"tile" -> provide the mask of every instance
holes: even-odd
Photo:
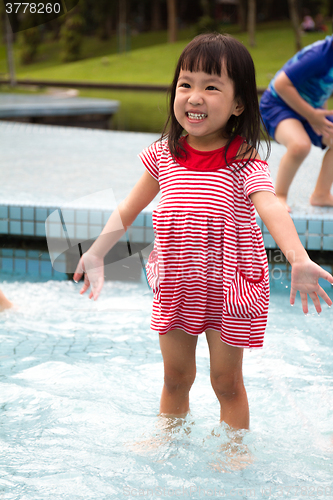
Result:
[[[143,242],[144,240],[144,228],[142,227],[138,228],[132,227],[129,230],[129,234],[130,242]]]
[[[39,266],[39,262],[40,261],[31,259],[27,261],[27,270],[28,274],[35,276],[38,276],[40,273]]]
[[[268,233],[264,233],[264,244],[266,248],[276,248],[277,246],[276,242],[275,241],[272,236]]]
[[[14,259],[12,258],[0,258],[0,265],[2,270],[8,272],[13,272],[14,268]]]
[[[70,223],[74,224],[75,220],[75,211],[70,209],[62,209],[62,214],[64,221],[66,225]]]
[[[35,236],[45,237],[46,236],[45,227],[45,222],[36,222],[35,225]]]
[[[46,208],[42,208],[38,207],[36,208],[35,209],[35,217],[36,221],[42,222],[46,222],[45,221],[48,215],[47,210]]]
[[[59,223],[48,223],[47,226],[47,237],[54,238],[62,238],[64,235],[62,228]]]
[[[28,249],[27,254],[28,259],[36,259],[38,260],[41,253],[40,251],[36,250],[29,250]]]
[[[146,228],[148,227],[144,228],[144,242],[149,244],[153,242],[155,238],[155,236],[153,228]]]
[[[12,221],[12,219],[9,223],[9,234],[16,235],[20,235],[21,233],[21,222],[19,221]]]
[[[103,213],[100,211],[96,211],[90,210],[89,213],[89,223],[94,225],[98,225],[102,226],[103,224]]]
[[[53,269],[50,260],[49,262],[43,261],[41,261],[40,264],[40,274],[44,276],[49,276],[51,277],[53,273]]]
[[[88,210],[76,210],[75,213],[75,219],[77,224],[88,224]]]
[[[306,232],[307,226],[307,220],[303,219],[294,219],[293,222],[298,233],[299,234],[303,234]]]
[[[81,241],[87,240],[89,238],[88,235],[88,226],[86,225],[77,225],[76,223],[75,230],[75,238],[76,238]]]
[[[19,207],[14,206],[10,206],[9,209],[9,217],[10,219],[21,220],[21,208]]]
[[[22,226],[22,234],[26,236],[34,236],[34,222],[29,222],[23,221]]]
[[[14,272],[16,273],[25,274],[26,272],[27,265],[25,264],[27,263],[26,259],[23,259],[15,258],[14,263]]]
[[[132,228],[134,226],[139,226],[141,227],[145,225],[145,217],[143,213],[140,213],[137,217],[132,224]]]
[[[151,228],[153,227],[152,214],[153,213],[146,213],[145,216],[146,214],[145,221],[145,226],[147,227],[151,227]]]
[[[102,230],[102,225],[89,225],[88,228],[89,239],[96,239],[100,234]]]
[[[309,235],[308,237],[307,246],[306,248],[310,250],[320,250],[321,248],[321,236]]]
[[[333,235],[333,221],[325,220],[324,219],[323,226],[323,231],[324,235]]]
[[[103,213],[103,226],[105,225],[110,217],[111,213],[111,211],[106,211],[104,212]]]
[[[322,249],[327,251],[333,251],[333,236],[325,236],[324,234],[323,239],[323,247]]]
[[[31,207],[23,207],[22,210],[22,219],[26,221],[34,221],[34,209]]]
[[[75,239],[75,224],[67,223],[66,224],[66,228],[67,234],[70,240]]]
[[[4,220],[0,220],[0,234],[8,234],[8,229],[9,225],[8,221]]]
[[[14,250],[10,248],[6,249],[7,248],[5,248],[1,249],[1,251],[0,255],[2,255],[4,257],[12,257],[14,254]]]
[[[4,218],[7,219],[9,215],[9,213],[8,206],[0,206],[0,219]]]
[[[27,255],[25,250],[21,249],[14,249],[14,257],[16,258],[20,258],[25,259]]]
[[[308,223],[308,233],[319,235],[323,234],[322,233],[322,221],[320,220],[309,220]]]

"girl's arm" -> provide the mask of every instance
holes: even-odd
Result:
[[[284,71],[282,71],[277,77],[274,84],[275,89],[278,94],[289,106],[306,119],[318,135],[322,135],[326,137],[333,135],[333,123],[326,119],[326,116],[333,114],[333,110],[330,111],[325,109],[315,108],[303,99]]]
[[[292,267],[290,301],[291,305],[294,305],[297,292],[300,291],[303,312],[308,313],[307,295],[309,295],[313,302],[318,313],[322,312],[319,297],[321,297],[331,307],[332,301],[318,283],[318,278],[323,278],[333,284],[333,276],[316,264],[310,259],[299,238],[296,230],[291,218],[286,210],[273,193],[266,191],[259,191],[249,195],[258,213],[272,236],[291,265]]]
[[[155,198],[159,191],[159,183],[146,170],[130,193],[118,206],[111,215],[100,235],[86,253],[81,257],[73,277],[74,281],[78,281],[85,272],[83,286],[80,292],[82,295],[91,285],[91,291],[89,298],[97,299],[104,283],[104,257],[112,247],[116,244],[136,218],[141,211]]]

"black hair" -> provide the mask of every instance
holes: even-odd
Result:
[[[179,58],[172,83],[169,89],[169,113],[160,140],[167,138],[171,154],[175,159],[186,154],[180,140],[184,129],[176,119],[174,112],[174,104],[178,79],[181,70],[190,71],[202,71],[209,74],[221,75],[223,65],[225,65],[228,76],[234,83],[235,99],[239,99],[244,107],[243,112],[238,116],[232,115],[227,122],[225,130],[228,140],[225,150],[225,160],[228,149],[233,139],[238,135],[246,139],[247,149],[240,155],[244,158],[246,154],[250,153],[249,159],[253,158],[259,148],[262,122],[259,108],[254,65],[251,55],[242,43],[230,36],[217,33],[210,33],[197,36],[186,46]],[[267,152],[266,159],[269,155],[270,147],[269,137],[263,125],[263,136],[267,146]]]

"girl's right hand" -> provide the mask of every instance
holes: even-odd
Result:
[[[73,276],[74,281],[78,282],[84,273],[84,283],[80,291],[80,294],[84,294],[91,286],[91,291],[89,297],[91,299],[97,300],[103,286],[104,282],[104,259],[91,254],[90,255],[89,251],[82,255]]]

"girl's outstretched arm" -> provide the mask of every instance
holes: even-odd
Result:
[[[130,193],[118,206],[111,215],[100,235],[87,252],[84,253],[79,262],[73,277],[74,281],[79,281],[84,272],[84,283],[79,293],[84,294],[90,286],[91,290],[89,297],[97,300],[104,283],[104,257],[108,252],[119,240],[136,218],[141,211],[155,198],[159,191],[159,183],[146,170]]]
[[[272,236],[292,266],[290,302],[294,306],[297,291],[299,291],[301,298],[303,312],[308,314],[308,295],[312,300],[318,313],[322,312],[319,297],[321,297],[331,307],[332,301],[317,281],[320,277],[333,284],[333,276],[315,263],[310,259],[299,238],[292,220],[287,211],[274,195],[273,193],[266,191],[259,191],[250,195],[252,201],[258,213]]]

